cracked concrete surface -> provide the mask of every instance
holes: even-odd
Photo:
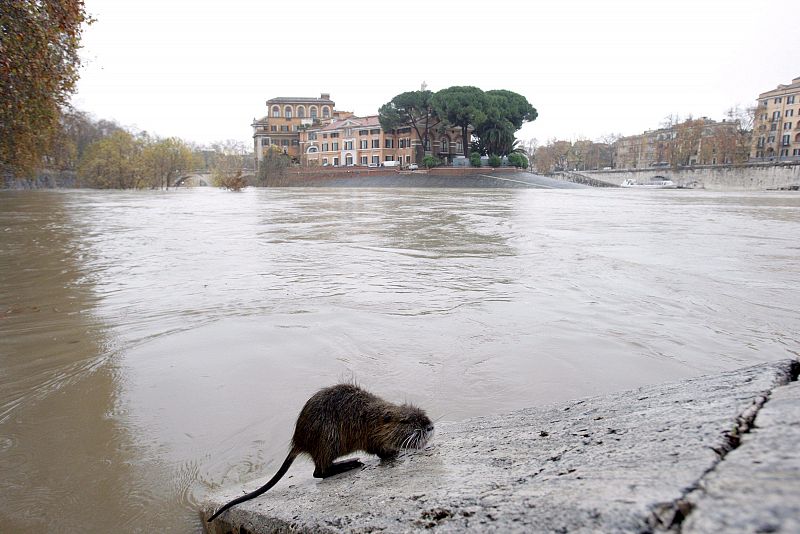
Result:
[[[783,388],[796,374],[796,361],[785,360],[722,374],[493,416],[440,425],[428,450],[407,453],[387,464],[364,453],[365,468],[320,481],[311,478],[312,464],[296,462],[287,476],[266,494],[226,511],[207,528],[213,533],[244,532],[420,532],[433,529],[439,532],[650,532],[660,530],[703,532],[732,531],[730,524],[749,532],[798,531],[798,461],[797,444],[800,398],[796,382]],[[228,488],[210,497],[200,512],[203,520],[226,501],[262,485],[274,473],[270,472],[241,488]]]

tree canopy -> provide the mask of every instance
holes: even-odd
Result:
[[[82,0],[5,0],[0,3],[0,102],[0,166],[5,174],[9,172],[14,175],[31,175],[41,163],[41,159],[59,126],[60,108],[66,105],[75,88],[80,64],[78,53],[83,23],[90,23]]]
[[[423,89],[418,91],[409,91],[397,95],[379,109],[379,120],[384,130],[390,131],[406,125],[411,125],[421,140],[428,137],[430,127],[437,119],[431,101],[433,92]],[[423,154],[417,154],[415,159],[419,163]]]
[[[453,126],[461,129],[463,147],[469,147],[469,126],[479,124],[486,120],[486,112],[488,103],[485,94],[481,89],[471,86],[453,86],[442,90],[434,94],[431,100],[432,107],[439,117]]]

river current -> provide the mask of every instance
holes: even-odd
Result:
[[[270,475],[284,459],[297,411],[317,388],[351,379],[389,400],[417,402],[435,419],[458,420],[722,371],[799,354],[800,323],[800,195],[789,193],[714,193],[705,191],[370,189],[249,189],[241,193],[199,189],[162,192],[0,191],[0,532],[192,532],[200,529],[196,506],[212,490]],[[310,466],[300,463],[289,474],[310,479]]]

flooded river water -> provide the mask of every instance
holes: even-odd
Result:
[[[797,355],[800,329],[800,195],[787,193],[713,193],[697,191],[380,189],[261,189],[236,193],[201,189],[163,192],[0,192],[0,532],[189,532],[201,529],[195,506],[209,491],[271,474],[283,460],[298,410],[320,386],[352,379],[390,400],[418,402],[434,419],[457,420],[688,377]],[[301,463],[289,474],[309,478],[312,471]]]

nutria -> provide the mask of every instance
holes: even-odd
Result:
[[[357,459],[335,462],[336,458],[361,450],[386,460],[395,457],[402,448],[423,448],[432,435],[434,427],[431,421],[421,409],[409,404],[394,405],[352,384],[340,384],[320,390],[308,400],[299,414],[289,453],[277,472],[265,485],[226,504],[209,518],[208,523],[232,506],[259,496],[274,486],[286,473],[297,456],[303,453],[308,454],[314,462],[315,468],[313,476],[317,478],[326,478],[364,465]]]

